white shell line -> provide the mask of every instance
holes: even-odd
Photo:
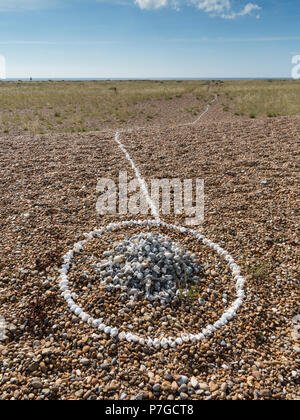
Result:
[[[73,248],[63,258],[64,262],[60,270],[60,290],[71,311],[85,322],[92,325],[100,331],[105,333],[120,340],[126,340],[133,344],[147,345],[156,349],[162,348],[166,349],[169,347],[173,348],[189,342],[196,343],[210,336],[217,330],[228,323],[232,319],[236,316],[238,310],[241,306],[245,297],[244,288],[245,280],[241,275],[241,270],[232,257],[226,250],[211,241],[197,231],[175,225],[171,225],[161,221],[148,220],[142,221],[126,221],[109,225],[105,228],[99,229],[86,234],[86,239],[75,244]],[[104,232],[108,232],[130,226],[152,226],[168,228],[179,232],[192,234],[195,238],[214,250],[227,261],[233,276],[236,282],[236,299],[232,304],[213,325],[209,325],[197,334],[191,334],[183,333],[178,337],[165,337],[161,339],[148,337],[141,337],[129,332],[119,332],[117,327],[104,325],[103,320],[93,318],[82,310],[83,309],[75,303],[75,299],[69,287],[69,282],[68,275],[72,261],[76,253],[80,253],[87,242],[95,238],[99,238]]]
[[[207,113],[211,106],[217,99],[217,95],[215,93],[215,96],[210,105],[209,103],[206,108],[194,122],[186,124],[189,125],[194,125]]]
[[[138,169],[135,165],[132,159],[126,149],[124,145],[121,143],[119,139],[120,135],[118,131],[117,131],[115,135],[115,140],[125,155],[131,166],[135,172],[136,177],[140,184],[142,190],[146,198],[147,202],[156,221],[160,221],[159,212],[153,201],[152,201],[150,196],[149,193],[148,187],[145,181],[142,177],[139,170]]]
[[[115,134],[115,140],[126,157],[135,173],[136,177],[140,184],[142,190],[145,196],[147,202],[151,210],[151,212],[156,221],[160,221],[159,211],[152,200],[150,196],[148,187],[146,181],[142,177],[139,170],[136,166],[128,152],[125,147],[120,140],[120,133],[118,130]],[[216,94],[211,104],[208,104],[205,110],[201,114],[194,122],[185,124],[186,125],[195,125],[208,111],[212,103],[216,101],[217,96]],[[130,132],[134,130],[122,130],[122,132]]]

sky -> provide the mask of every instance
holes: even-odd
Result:
[[[0,67],[0,79],[6,62],[6,78],[162,78],[291,77],[293,55],[300,55],[300,0],[116,0],[0,0]]]

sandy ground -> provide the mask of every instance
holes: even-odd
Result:
[[[300,125],[300,117],[254,120],[242,119],[223,112],[220,98],[197,125],[177,127],[167,119],[162,129],[153,124],[148,128],[121,135],[121,139],[146,180],[154,178],[203,178],[205,182],[205,220],[198,230],[227,249],[235,258],[247,280],[245,301],[237,317],[211,337],[198,344],[185,344],[180,348],[159,351],[110,339],[72,315],[58,291],[58,268],[62,257],[84,233],[115,220],[115,216],[99,217],[96,212],[97,193],[96,188],[98,177],[108,177],[117,181],[120,170],[128,170],[129,177],[134,175],[126,159],[114,140],[114,132],[33,136],[4,136],[0,138],[1,203],[0,314],[6,321],[6,339],[0,341],[0,399],[9,399],[299,399],[300,363],[299,335],[293,320],[299,313],[299,228],[297,216],[297,186]],[[217,260],[211,258],[206,282],[223,282],[223,276]],[[221,296],[217,292],[203,313],[204,318],[214,314]],[[156,317],[148,319],[150,329],[154,330],[164,314],[156,307]],[[88,289],[84,281],[82,302],[88,311]],[[183,217],[165,216],[164,220],[183,225]],[[106,311],[114,315],[114,300],[110,297]],[[183,319],[178,308],[178,322]],[[90,291],[92,303],[94,289]]]

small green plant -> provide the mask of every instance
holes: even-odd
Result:
[[[256,118],[256,114],[254,113],[250,113],[249,118],[254,119]]]
[[[265,279],[268,273],[268,266],[265,264],[260,262],[255,266],[253,266],[247,265],[246,270],[249,274],[251,274],[254,279],[261,280]]]
[[[192,284],[189,280],[185,265],[184,266],[184,281],[180,280],[178,282],[179,298],[182,305],[184,301],[188,302],[192,302],[196,300],[198,298],[199,294],[196,285]]]
[[[261,341],[262,343],[265,339],[265,337],[263,333],[263,332],[257,332],[256,336],[257,340]]]
[[[184,301],[188,302],[192,302],[196,300],[198,297],[198,293],[197,286],[193,285],[190,288],[188,282],[184,282],[186,283],[184,284],[181,282],[178,283],[179,296],[180,302],[183,304]]]
[[[196,300],[198,295],[197,288],[194,284],[188,291],[187,298],[187,300],[192,301]]]

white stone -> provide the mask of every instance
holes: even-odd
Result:
[[[80,315],[83,311],[81,308],[77,307],[75,311],[75,315],[80,316]]]
[[[194,389],[198,389],[199,385],[199,383],[195,377],[192,377],[191,380],[191,384]]]
[[[181,338],[179,336],[177,339],[176,337],[175,343],[180,346],[182,346],[183,342]]]
[[[116,337],[118,334],[118,329],[117,328],[113,328],[111,331],[111,335],[112,337]]]
[[[107,326],[104,330],[105,334],[110,334],[112,330],[113,329],[109,326]]]

